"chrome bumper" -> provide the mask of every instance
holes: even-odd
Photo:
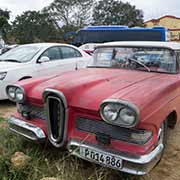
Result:
[[[41,128],[38,127],[33,124],[23,121],[13,116],[12,116],[8,118],[9,128],[11,131],[23,136],[31,140],[36,141],[44,141],[46,138],[46,136],[44,132]]]
[[[160,160],[163,148],[163,144],[159,144],[155,149],[148,154],[144,155],[137,155],[137,156],[126,153],[116,152],[112,152],[109,150],[101,149],[103,148],[93,146],[89,144],[85,144],[75,140],[71,140],[68,144],[67,148],[71,154],[79,157],[86,160],[99,164],[99,163],[93,160],[88,159],[83,156],[80,155],[79,150],[80,147],[88,148],[92,149],[96,151],[103,152],[107,152],[111,154],[113,156],[117,155],[122,159],[123,163],[122,168],[120,169],[114,169],[129,173],[137,175],[144,175],[148,173],[158,162]]]

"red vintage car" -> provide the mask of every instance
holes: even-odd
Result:
[[[9,118],[9,125],[11,130],[32,140],[41,141],[48,139],[55,147],[62,148],[67,147],[70,153],[83,159],[108,167],[118,170],[134,174],[141,175],[148,173],[160,160],[163,154],[166,144],[168,127],[173,128],[179,118],[180,112],[180,75],[179,71],[180,53],[180,44],[167,42],[114,42],[103,44],[97,47],[94,53],[94,60],[86,69],[69,72],[63,74],[50,77],[44,77],[22,81],[15,85],[10,85],[6,88],[9,99],[17,103],[17,113],[13,115]]]

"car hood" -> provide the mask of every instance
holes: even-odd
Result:
[[[18,68],[24,65],[22,64],[24,63],[10,62],[0,61],[0,71],[9,71],[9,70]]]
[[[125,70],[102,68],[89,68],[86,69],[65,73],[62,75],[50,77],[40,81],[31,87],[32,88],[27,87],[27,97],[31,99],[35,99],[35,102],[42,101],[42,94],[46,88],[50,88],[62,91],[67,99],[68,105],[69,106],[97,111],[102,101],[108,98],[123,99],[131,102],[135,104],[139,107],[143,107],[147,102],[151,102],[152,97],[158,96],[159,92],[165,89],[171,84],[176,81],[176,76],[164,74],[129,70]],[[26,82],[23,86],[25,87]]]

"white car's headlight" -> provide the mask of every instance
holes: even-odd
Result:
[[[0,80],[2,80],[6,77],[7,73],[8,72],[0,72]]]
[[[133,127],[138,123],[139,119],[139,109],[133,104],[126,101],[118,100],[114,99],[110,99],[105,101],[101,104],[100,111],[100,113],[103,120],[111,124],[123,127]]]
[[[9,85],[8,87],[7,85],[6,91],[8,98],[12,101],[19,103],[21,103],[25,101],[25,92],[23,88],[19,86],[13,85]]]

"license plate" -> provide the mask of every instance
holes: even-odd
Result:
[[[118,156],[112,155],[110,154],[112,153],[107,153],[105,152],[92,149],[84,147],[80,147],[80,155],[86,159],[88,159],[92,161],[97,162],[99,164],[105,165],[105,166],[113,168],[120,169],[122,168],[122,159],[118,158]]]

